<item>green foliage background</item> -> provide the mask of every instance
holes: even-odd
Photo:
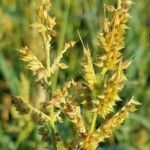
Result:
[[[30,25],[36,20],[36,11],[39,6],[39,1],[35,0],[0,0],[0,149],[5,150],[15,150],[34,149],[39,150],[47,147],[41,142],[40,138],[36,132],[36,126],[26,117],[20,117],[11,106],[11,102],[10,93],[19,94],[24,95],[29,102],[35,105],[38,105],[37,97],[42,94],[42,90],[33,83],[34,78],[30,74],[24,67],[20,61],[18,56],[17,49],[27,45],[31,48],[40,60],[44,63],[44,54],[45,52],[40,49],[41,44],[40,39],[36,32],[32,30]],[[102,146],[104,150],[113,150],[111,149],[120,150],[150,150],[150,78],[150,0],[134,0],[134,4],[131,10],[131,19],[128,26],[130,27],[126,37],[126,48],[124,51],[125,58],[132,58],[134,61],[126,73],[129,81],[127,82],[126,87],[121,95],[123,100],[129,99],[134,95],[142,104],[136,113],[132,114],[128,120],[124,123],[120,129],[116,131],[112,138],[110,139]],[[115,0],[107,1],[109,0],[54,0],[53,5],[53,10],[51,14],[57,16],[57,30],[58,32],[53,42],[53,49],[57,49],[53,53],[54,56],[61,50],[65,41],[72,40],[80,41],[76,30],[79,30],[85,43],[88,43],[93,53],[93,58],[95,55],[95,51],[98,51],[96,42],[97,34],[103,18],[103,3],[116,2]],[[67,53],[64,60],[69,66],[68,71],[60,71],[58,77],[58,72],[53,80],[53,86],[62,86],[65,80],[73,79],[77,80],[82,78],[82,70],[81,63],[83,58],[82,55],[82,48],[79,41],[75,48]],[[64,129],[64,134],[67,142],[72,135],[69,131]],[[124,101],[119,103],[120,107],[126,101]]]

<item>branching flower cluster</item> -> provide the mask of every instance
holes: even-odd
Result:
[[[63,88],[58,89],[51,91],[52,81],[53,74],[60,68],[65,70],[68,66],[60,61],[67,50],[75,45],[73,41],[66,43],[63,50],[56,57],[52,63],[51,58],[51,42],[55,33],[54,28],[56,24],[55,18],[49,16],[49,11],[51,7],[51,1],[47,0],[42,0],[41,5],[38,11],[38,21],[31,25],[38,31],[42,38],[45,52],[46,52],[46,66],[44,66],[32,52],[29,48],[25,47],[19,50],[22,61],[26,63],[26,67],[32,71],[33,75],[35,75],[37,83],[41,84],[47,91],[48,101],[40,104],[41,108],[40,110],[36,109],[19,97],[13,96],[13,103],[16,108],[22,115],[29,114],[34,122],[35,122],[39,125],[43,125],[39,132],[42,136],[43,140],[48,142],[51,149],[57,149],[57,145],[61,143],[64,149],[77,149],[94,150],[98,147],[99,143],[104,142],[106,138],[109,138],[113,133],[123,122],[128,117],[130,112],[134,112],[139,103],[133,98],[123,106],[124,107],[114,115],[112,113],[117,101],[121,100],[119,94],[122,90],[126,81],[127,81],[124,71],[131,63],[131,61],[124,60],[122,50],[125,46],[124,40],[127,27],[126,24],[130,18],[129,11],[132,1],[130,0],[118,0],[118,3],[116,7],[112,6],[113,5],[104,6],[104,15],[103,30],[98,35],[98,42],[99,48],[103,50],[103,53],[98,57],[96,62],[93,62],[89,47],[85,46],[80,35],[79,34],[83,47],[83,55],[85,60],[83,64],[84,74],[84,81],[72,81],[64,83]],[[56,125],[60,123],[63,124],[66,118],[74,125],[75,136],[71,143],[66,145],[58,130]],[[104,123],[99,126],[96,124],[100,118],[105,120]],[[92,122],[87,122],[86,116],[87,112],[91,118]],[[108,119],[108,114],[110,118]]]

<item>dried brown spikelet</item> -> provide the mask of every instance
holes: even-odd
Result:
[[[50,69],[50,73],[53,74],[54,74],[56,70],[60,69],[58,68],[65,69],[68,67],[66,64],[60,62],[63,57],[63,54],[67,52],[68,49],[74,47],[75,43],[76,42],[73,41],[66,43],[64,48],[61,52],[55,59]]]
[[[124,39],[125,31],[127,28],[126,24],[130,16],[128,12],[129,9],[132,2],[129,0],[118,1],[118,7],[115,9],[113,18],[111,19],[109,19],[105,17],[104,23],[104,27],[103,32],[99,33],[98,40],[99,38],[99,45],[104,51],[103,56],[100,57],[100,63],[96,64],[101,68],[107,70],[114,70],[116,69],[119,62],[119,60],[122,54],[121,51],[124,47]]]
[[[48,144],[52,145],[52,137],[50,132],[48,128],[50,128],[46,125],[42,125],[38,130],[38,132],[42,137],[42,141],[45,142],[50,143]],[[58,142],[62,141],[60,134],[57,132],[55,133],[56,139],[57,143]]]
[[[103,90],[103,95],[99,96],[98,95],[99,100],[98,104],[95,104],[95,108],[94,112],[95,110],[100,116],[104,118],[112,111],[113,111],[113,107],[115,106],[116,102],[116,101],[120,100],[119,96],[119,92],[121,91],[124,86],[125,81],[127,80],[123,72],[123,67],[124,67],[121,61],[118,68],[114,73],[113,76],[107,81],[106,82],[104,85]]]
[[[40,105],[42,109],[49,109],[54,106],[54,107],[59,108],[61,108],[61,104],[63,104],[65,102],[66,92],[59,90],[61,89],[56,89],[58,90],[54,91],[54,93],[50,101],[44,102],[43,101]]]
[[[84,124],[83,117],[82,119],[80,107],[73,97],[72,96],[70,92],[69,94],[69,88],[70,90],[71,86],[75,86],[77,84],[73,81],[69,81],[71,82],[66,82],[63,89],[62,90],[58,90],[53,97],[52,101],[49,103],[48,107],[51,107],[52,105],[58,108],[60,108],[60,109],[69,119],[74,125],[76,129],[76,130],[79,134],[87,132],[86,131]]]
[[[85,73],[84,77],[86,81],[87,82],[89,87],[91,88],[89,89],[94,89],[97,84],[97,81],[93,65],[93,63],[90,52],[89,48],[85,48],[84,46],[84,55],[85,61],[83,65]]]
[[[31,50],[28,49],[28,47],[25,47],[19,50],[21,56],[21,60],[27,64],[27,68],[31,70],[34,76],[35,75],[37,79],[37,82],[44,83],[46,80],[47,72],[46,74],[46,69],[42,64],[37,58],[31,51]]]
[[[41,104],[42,107],[46,109],[51,109],[49,108],[54,107],[60,110],[57,110],[57,113],[55,113],[55,118],[60,122],[62,122],[62,118],[59,116],[61,112],[66,116],[68,117],[70,121],[74,124],[76,130],[79,134],[84,133],[86,132],[85,125],[84,127],[84,122],[82,117],[81,114],[80,106],[75,102],[73,97],[71,95],[68,90],[77,83],[73,82],[75,81],[72,81],[65,83],[64,88],[61,90],[59,89],[55,91],[52,97],[51,101],[47,102]]]
[[[30,113],[30,107],[23,101],[22,101],[20,97],[16,97],[12,96],[12,102],[14,106],[15,106],[17,111],[22,115],[24,115]]]
[[[76,129],[76,132],[79,134],[86,133],[86,129],[84,124],[84,120],[81,114],[81,109],[79,105],[76,100],[71,94],[72,93],[69,93],[68,89],[71,88],[72,85],[73,87],[77,85],[76,84],[74,81],[69,81],[71,82],[66,83],[64,88],[63,89],[63,93],[67,93],[66,94],[65,100],[63,105],[62,110],[64,113],[64,114],[68,116],[70,120],[74,125]]]
[[[50,122],[50,118],[41,111],[32,107],[31,112],[31,114],[30,114],[33,121],[40,125],[42,125]]]
[[[42,141],[46,142],[50,144],[51,144],[52,141],[51,136],[48,129],[46,125],[44,125],[38,129],[38,133],[42,136]]]
[[[29,114],[32,118],[32,120],[41,125],[41,124],[45,124],[50,122],[50,117],[44,114],[44,113],[28,104],[23,101],[20,97],[12,96],[12,101],[17,110],[17,112],[18,110],[20,114]]]
[[[83,117],[82,118],[80,106],[78,104],[69,92],[68,90],[73,86],[73,87],[77,85],[76,84],[74,81],[70,81],[70,82],[65,83],[64,88],[60,91],[59,92],[60,99],[59,104],[57,100],[56,104],[54,101],[55,106],[57,103],[57,107],[61,107],[61,111],[65,114],[74,125],[76,129],[76,130],[79,134],[87,132],[86,131],[86,129],[85,129]]]
[[[71,99],[72,100],[68,100],[64,103],[64,107],[63,110],[65,114],[69,117],[69,119],[74,125],[76,129],[76,132],[80,134],[83,133],[87,132],[86,131],[83,120],[83,116],[82,118],[81,113],[80,106],[79,106]]]

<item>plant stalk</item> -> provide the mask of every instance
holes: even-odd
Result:
[[[94,113],[94,114],[91,126],[90,132],[93,132],[95,129],[97,117],[98,116],[97,113]]]
[[[50,45],[51,37],[47,37],[45,33],[44,32],[43,37],[44,45],[46,53],[46,64],[48,75],[48,90],[49,88],[48,93],[49,91],[48,95],[48,99],[51,99],[51,94],[52,96],[51,91],[52,93],[51,88],[51,82],[50,84],[51,78],[51,70],[50,65],[51,67],[51,61],[50,57],[51,57],[50,49]],[[53,150],[57,150],[57,146],[55,134],[55,115],[54,108],[52,105],[52,108],[50,110],[50,119],[51,117],[50,124],[50,129],[52,137],[52,140]]]

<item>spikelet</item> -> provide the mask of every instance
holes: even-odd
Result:
[[[124,120],[128,118],[130,112],[132,112],[136,111],[136,106],[140,105],[140,103],[132,98],[119,112],[114,115],[116,116],[114,116],[105,123],[98,129],[97,130],[98,135],[97,142],[98,142],[97,145],[99,142],[103,142],[104,140],[104,139],[108,138],[113,134],[114,130],[118,128],[123,122]]]
[[[42,124],[46,124],[50,122],[50,118],[42,112],[39,110],[35,108],[23,101],[20,97],[12,96],[12,101],[17,110],[20,114],[25,114],[23,115],[28,114],[31,116],[32,116],[32,120],[37,123],[41,125]]]
[[[71,86],[73,87],[77,84],[73,81],[69,81],[71,82],[66,83],[62,91],[62,98],[64,98],[66,99],[62,101],[63,105],[62,109],[61,107],[63,113],[65,114],[74,125],[77,133],[80,134],[85,133],[86,131],[83,118],[81,114],[81,109],[79,105],[71,94],[68,90],[72,87]]]
[[[32,71],[33,75],[35,75],[37,79],[37,82],[39,82],[43,84],[46,80],[46,78],[47,74],[46,69],[42,64],[37,58],[31,51],[31,50],[28,49],[28,47],[25,47],[19,50],[21,56],[21,60],[26,63],[28,69]]]
[[[69,94],[65,92],[60,90],[61,89],[57,89],[54,91],[54,95],[53,93],[52,97],[50,101],[40,103],[41,108],[44,109],[49,109],[54,106],[54,107],[59,108],[61,108],[61,104],[64,104],[65,99],[66,95],[67,94]]]
[[[46,142],[50,144],[53,144],[51,143],[52,141],[51,133],[49,131],[47,126],[45,125],[41,126],[38,130],[38,132],[42,137],[42,141]]]
[[[73,123],[76,130],[79,134],[87,132],[86,131],[84,124],[83,117],[82,119],[80,107],[71,94],[70,92],[69,94],[69,88],[70,90],[71,86],[75,86],[77,84],[73,81],[71,81],[66,83],[65,83],[64,87],[61,91],[60,89],[56,90],[52,97],[51,101],[47,102],[41,104],[43,108],[48,109],[49,109],[54,106],[56,108],[60,110],[61,111],[56,111],[59,113],[55,116],[59,122],[62,122],[63,119],[58,115],[60,115],[59,112],[61,112],[66,116],[67,116],[72,123]]]
[[[98,104],[95,105],[95,110],[93,111],[96,111],[101,117],[105,118],[107,114],[108,115],[112,110],[113,112],[113,108],[115,105],[116,101],[120,100],[119,96],[119,92],[121,91],[124,86],[124,84],[126,80],[126,78],[123,72],[123,67],[124,67],[121,61],[118,68],[114,73],[113,76],[107,81],[106,82],[104,85],[103,90],[103,95],[98,96],[99,101]]]
[[[75,43],[76,42],[72,41],[67,43],[66,43],[64,48],[61,52],[55,59],[51,67],[50,68],[50,73],[53,74],[60,68],[62,69],[66,69],[68,66],[65,64],[60,62],[63,57],[63,54],[67,52],[66,51],[70,48],[74,47]]]
[[[81,110],[79,105],[69,91],[70,88],[76,86],[76,83],[73,81],[69,81],[71,82],[67,82],[64,86],[63,90],[60,91],[61,95],[61,99],[62,99],[60,103],[60,105],[63,104],[61,107],[62,112],[68,117],[70,121],[74,124],[76,131],[78,134],[85,133],[86,131],[84,124],[84,122],[83,118],[81,114]]]
[[[65,115],[67,115],[69,119],[74,125],[76,129],[76,131],[79,135],[86,132],[86,128],[85,127],[83,118],[81,114],[81,109],[78,103],[75,98],[70,94],[68,90],[72,87],[74,88],[76,85],[77,84],[73,81],[69,81],[71,82],[66,83],[63,89],[63,93],[66,93],[66,97],[63,105],[62,110],[63,111]]]
[[[85,48],[84,46],[84,51],[83,52],[85,60],[84,64],[83,65],[85,73],[85,76],[84,77],[86,81],[87,82],[89,87],[90,87],[91,90],[94,89],[97,83],[97,81],[95,73],[93,66],[93,62],[91,56],[89,48]]]
[[[123,0],[121,1],[119,0],[118,3],[117,9],[111,9],[111,13],[113,10],[114,14],[114,16],[110,19],[106,18],[106,11],[105,14],[104,25],[103,32],[99,33],[98,40],[99,38],[99,45],[104,51],[103,56],[100,57],[100,62],[96,64],[98,65],[97,66],[105,70],[114,70],[116,69],[119,62],[120,58],[122,54],[121,51],[124,47],[125,46],[124,41],[125,30],[127,29],[126,23],[130,17],[128,11],[132,3],[131,0]],[[110,11],[110,9],[109,9],[106,10]],[[108,7],[110,8],[110,6]]]
[[[86,131],[84,124],[83,119],[81,115],[81,113],[80,106],[79,106],[74,102],[72,98],[70,99],[72,100],[68,100],[65,102],[63,110],[65,114],[69,117],[69,119],[74,125],[76,129],[76,131],[78,134],[85,133]]]
[[[49,14],[48,14],[51,7],[51,1],[49,0],[42,0],[41,5],[37,13],[38,17],[38,22],[32,24],[32,28],[33,27],[37,29],[39,33],[44,33],[46,36],[47,38],[49,35],[53,35],[54,31],[54,28],[56,24],[55,19],[55,17],[50,17]]]
[[[79,142],[80,148],[80,149],[89,150],[96,150],[96,149],[98,145],[97,144],[97,140],[98,134],[97,134],[94,132],[90,133],[92,132],[90,132],[86,133],[84,136],[83,134]]]
[[[115,130],[116,129],[122,124],[124,120],[128,118],[130,112],[134,112],[136,110],[136,106],[141,104],[133,99],[131,99],[123,108],[110,119],[100,127],[96,130],[97,131],[93,133],[89,132],[80,143],[81,147],[86,150],[95,150],[98,146],[99,143],[104,141],[105,139],[110,137],[113,133]]]
[[[16,97],[12,96],[12,102],[14,106],[15,106],[17,111],[22,115],[25,115],[30,113],[30,109],[29,105],[28,105],[23,101],[22,101],[20,97]]]

